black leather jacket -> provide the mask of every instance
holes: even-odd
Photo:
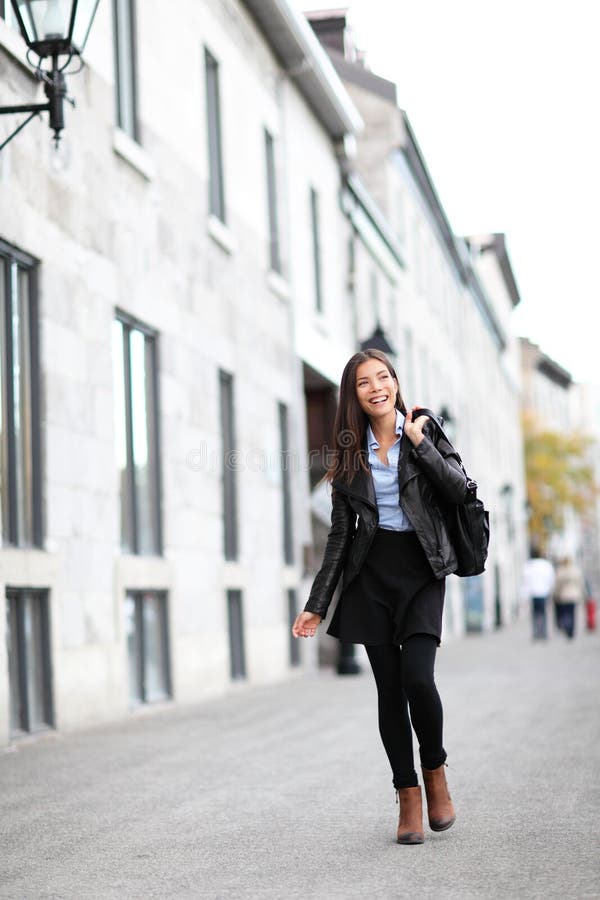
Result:
[[[430,421],[423,428],[424,438],[415,448],[406,435],[402,436],[398,463],[399,485],[399,502],[411,522],[436,578],[440,579],[457,570],[457,561],[440,508],[440,502],[461,503],[466,499],[466,477],[459,464],[456,452]],[[325,617],[340,577],[343,571],[342,588],[346,588],[358,573],[366,557],[378,526],[378,512],[372,474],[359,470],[350,485],[337,481],[332,482],[332,508],[331,525],[321,567],[314,580],[305,610]],[[369,459],[365,439],[364,458]]]

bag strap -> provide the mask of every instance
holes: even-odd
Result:
[[[417,419],[421,415],[427,415],[452,449],[467,480],[467,491],[475,498],[478,487],[477,482],[468,475],[465,468],[460,455],[451,442],[437,416],[433,411],[427,408],[417,407],[416,414]]]

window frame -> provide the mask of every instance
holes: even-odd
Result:
[[[241,681],[247,678],[243,600],[243,591],[238,588],[230,588],[226,590],[227,606],[227,615],[230,657],[230,676],[232,681]]]
[[[140,144],[138,81],[137,42],[137,17],[136,0],[113,0],[112,6],[113,24],[113,48],[114,62],[116,119],[118,127],[134,141]],[[129,56],[129,65],[126,73],[123,70],[121,48],[121,39],[119,34],[120,8],[123,3],[127,6],[129,36],[127,51]],[[127,74],[128,84],[131,97],[131,126],[126,122],[122,102],[122,88],[124,75]]]
[[[131,599],[134,603],[134,624],[139,640],[139,650],[138,657],[135,661],[136,665],[137,680],[136,691],[139,686],[139,695],[133,702],[131,696],[131,684],[128,685],[130,701],[135,707],[169,701],[173,697],[172,688],[171,661],[169,616],[169,598],[167,590],[150,588],[142,589],[126,589],[125,600]],[[161,623],[161,651],[164,664],[163,678],[164,682],[164,695],[148,700],[146,647],[147,643],[146,628],[143,609],[144,597],[149,594],[153,595],[154,599],[159,602]]]
[[[290,665],[294,667],[301,665],[300,641],[293,636],[292,632],[292,628],[298,613],[298,600],[296,588],[292,587],[286,590],[288,618],[289,651]]]
[[[5,297],[2,319],[0,323],[0,402],[2,406],[2,423],[0,427],[0,464],[2,468],[2,484],[6,483],[2,505],[2,544],[7,546],[43,548],[44,532],[42,501],[42,475],[40,409],[39,301],[39,264],[38,260],[0,239],[0,256],[4,262],[4,290],[0,295]],[[23,539],[19,528],[17,476],[17,454],[14,424],[15,418],[15,402],[13,373],[13,306],[14,298],[13,281],[18,278],[19,269],[28,273],[27,315],[28,319],[28,339],[27,356],[29,368],[29,421],[30,509],[25,511],[25,516],[31,519],[31,533]]]
[[[293,514],[292,497],[292,487],[290,471],[289,426],[289,410],[287,404],[278,401],[278,417],[282,484],[281,489],[282,511],[282,518],[283,558],[286,565],[293,565],[294,559]]]
[[[277,184],[276,145],[275,138],[265,126],[264,131],[265,161],[266,169],[267,217],[269,241],[269,265],[271,270],[281,275],[282,271],[281,237],[280,233]]]
[[[162,484],[161,428],[159,382],[159,337],[158,332],[117,307],[114,319],[121,323],[123,339],[122,350],[125,423],[126,459],[126,492],[128,507],[126,521],[130,524],[126,543],[122,532],[120,536],[121,547],[127,552],[137,556],[160,556],[164,555]],[[135,481],[133,409],[130,337],[132,329],[142,333],[145,340],[144,349],[146,354],[150,342],[150,355],[152,367],[150,389],[152,405],[151,416],[151,423],[154,427],[147,430],[147,436],[149,451],[154,459],[153,516],[154,549],[151,553],[140,550],[140,532],[138,520],[138,498]],[[121,493],[121,504],[124,497]]]
[[[21,727],[14,729],[10,723],[10,736],[14,738],[45,731],[54,728],[53,679],[51,653],[49,589],[38,588],[7,586],[5,592],[6,616],[10,617],[11,602],[15,602],[17,607],[16,622],[16,642],[17,664],[16,671],[20,708],[18,712]],[[42,723],[32,724],[31,717],[29,686],[30,648],[26,639],[25,624],[26,604],[33,601],[39,602],[41,606],[41,643],[42,693],[41,700],[44,711],[44,719]],[[9,712],[9,724],[12,719],[12,712]],[[13,636],[11,632],[11,644]]]
[[[221,105],[221,92],[220,63],[205,44],[204,49],[205,109],[206,129],[207,133],[209,213],[226,225],[227,220],[224,166],[223,135]]]
[[[310,209],[312,248],[314,285],[314,292],[315,306],[317,313],[323,314],[323,290],[322,279],[323,275],[322,258],[322,248],[320,222],[320,196],[315,187],[310,185]]]
[[[237,561],[239,557],[239,520],[237,470],[232,464],[236,459],[235,394],[235,382],[233,374],[219,368],[219,398],[222,453],[222,498],[223,520],[223,552],[225,561]]]

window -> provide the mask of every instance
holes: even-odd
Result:
[[[290,665],[295,666],[300,664],[300,641],[293,636],[291,630],[297,615],[297,597],[296,590],[292,588],[287,590],[288,614],[288,619],[289,627],[288,631],[290,643],[289,645],[290,657]]]
[[[227,593],[228,617],[230,652],[230,667],[231,679],[240,680],[246,678],[246,671],[244,641],[244,633],[242,599],[242,592],[237,589],[229,589]]]
[[[285,564],[293,564],[294,558],[292,519],[290,456],[289,445],[288,408],[284,403],[278,403],[281,457],[282,467],[282,510],[283,532],[283,553]]]
[[[113,0],[115,75],[117,125],[135,141],[139,140],[139,133],[137,109],[137,80],[136,49],[135,0]]]
[[[16,20],[12,9],[10,0],[0,0],[0,17],[4,19],[7,25],[17,28]]]
[[[219,374],[220,390],[221,433],[223,458],[222,491],[224,538],[224,555],[226,560],[238,560],[238,542],[236,448],[234,415],[233,376],[221,370]]]
[[[315,290],[315,301],[316,309],[319,313],[323,311],[322,292],[322,276],[321,253],[320,231],[319,216],[319,197],[316,191],[311,186],[310,193],[311,223],[312,233],[314,282]]]
[[[168,640],[167,601],[165,592],[147,590],[149,591],[128,591],[125,600],[125,612],[129,678],[129,697],[132,705],[156,702],[167,698],[171,695]]]
[[[265,143],[268,213],[269,235],[269,258],[270,268],[274,271],[281,273],[281,257],[279,237],[277,197],[277,188],[274,141],[270,133],[265,128]]]
[[[376,324],[379,324],[380,320],[379,295],[379,284],[376,270],[372,269],[370,275],[370,288],[372,308],[374,319]]]
[[[12,735],[41,730],[52,725],[53,717],[52,711],[48,595],[46,590],[17,589],[7,588],[6,595],[8,667],[9,671],[9,708],[10,730]]]
[[[219,76],[219,65],[210,52],[205,47],[205,75],[209,173],[209,212],[225,223],[226,220],[223,169],[222,139],[220,107]]]
[[[21,547],[42,545],[42,523],[40,489],[40,458],[37,288],[36,267],[31,258],[0,241],[0,397],[0,486],[2,509],[2,531],[3,543]]]
[[[403,391],[403,397],[409,408],[416,402],[415,356],[414,351],[413,336],[410,328],[405,327],[404,332],[405,354],[404,368],[405,372],[405,385]]]
[[[162,551],[160,497],[159,432],[156,335],[152,331],[118,312],[113,331],[113,354],[115,389],[115,430],[117,463],[120,477],[121,512],[121,545],[124,552],[141,555],[159,555]]]

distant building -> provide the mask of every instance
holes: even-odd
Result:
[[[559,431],[568,431],[572,426],[571,393],[573,382],[571,374],[541,350],[539,346],[526,338],[521,338],[522,379],[523,389],[522,404],[524,410],[532,412],[547,428]]]
[[[596,485],[600,485],[600,388],[590,384],[575,383],[570,373],[549,356],[536,344],[525,338],[520,338],[523,382],[523,409],[540,428],[568,435],[577,433],[592,440],[585,458],[592,472]],[[600,601],[600,496],[583,515],[568,507],[564,510],[565,523],[561,532],[552,535],[549,551],[556,559],[566,554],[575,557],[583,570],[590,593]]]

